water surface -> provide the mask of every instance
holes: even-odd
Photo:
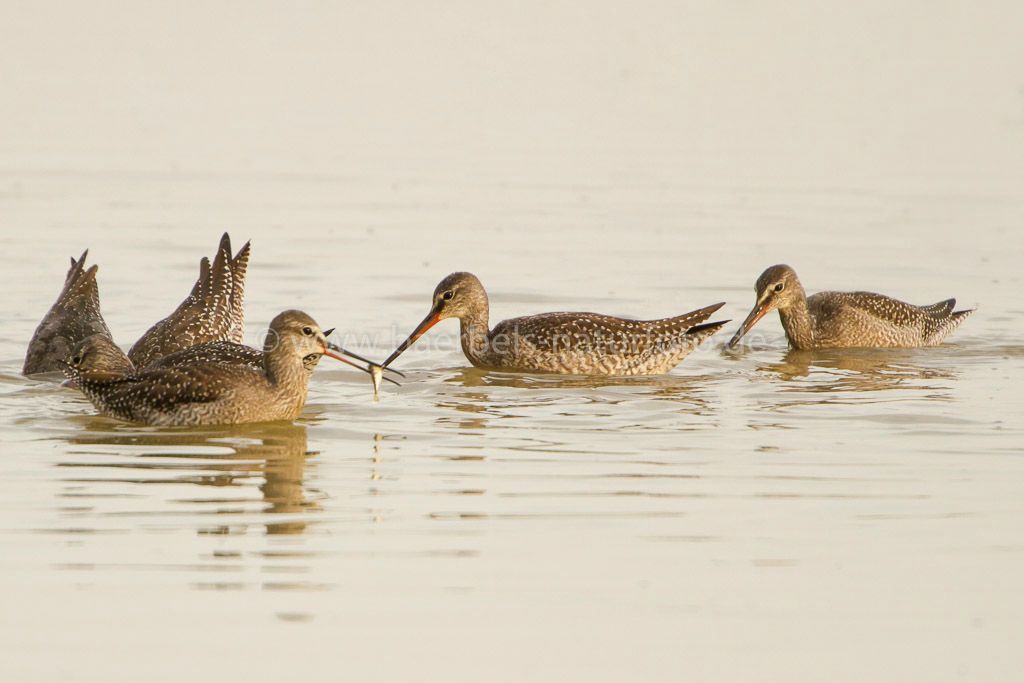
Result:
[[[533,680],[1014,680],[1019,668],[1024,565],[1024,346],[1020,339],[1024,210],[1020,45],[1012,21],[971,11],[930,16],[880,5],[833,17],[808,6],[760,17],[755,11],[653,5],[635,16],[539,5],[500,20],[468,4],[447,20],[397,7],[350,13],[320,7],[315,17],[262,7],[243,18],[224,10],[72,14],[49,20],[10,9],[5,50],[24,59],[10,74],[17,104],[0,113],[0,363],[0,668],[6,680],[204,679]],[[151,429],[100,418],[76,392],[18,375],[28,338],[60,288],[68,258],[89,246],[109,327],[126,347],[181,300],[223,230],[253,243],[247,302],[250,342],[282,308],[302,307],[360,353],[383,358],[425,314],[436,282],[451,270],[473,270],[489,290],[494,319],[567,308],[653,319],[721,301],[732,323],[667,376],[600,380],[488,372],[468,367],[447,321],[400,359],[409,379],[373,402],[367,378],[325,359],[314,378],[305,415],[294,423],[199,429]],[[763,320],[736,353],[720,348],[752,305],[755,276],[777,261],[794,265],[808,289],[873,289],[924,305],[952,296],[978,312],[941,347],[915,350],[789,353],[776,315]]]

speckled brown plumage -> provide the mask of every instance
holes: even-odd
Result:
[[[80,371],[91,371],[100,372],[110,375],[120,375],[125,376],[133,374],[136,370],[134,365],[112,339],[100,334],[96,334],[86,338],[76,345],[67,359],[67,363]]]
[[[189,296],[167,317],[153,325],[129,350],[128,357],[137,368],[145,368],[161,357],[204,343],[224,340],[241,342],[244,335],[244,281],[251,245],[246,243],[232,259],[230,237],[226,232],[222,237],[212,264],[205,258],[200,262],[200,274]]]
[[[161,367],[150,367],[128,376],[93,370],[84,370],[65,364],[65,372],[101,412],[121,419],[161,426],[185,426],[287,420],[296,418],[304,407],[310,374],[305,364],[308,356],[315,356],[314,366],[321,355],[331,355],[326,338],[314,320],[304,312],[292,310],[280,314],[270,323],[271,337],[278,342],[265,352],[251,350],[262,357],[262,363],[258,368],[247,362],[229,362],[204,360],[204,350],[189,350],[198,360],[192,363],[175,364],[173,359]]]
[[[228,341],[216,341],[191,347],[160,358],[149,365],[146,370],[157,369],[182,368],[198,364],[240,365],[258,370],[264,368],[266,361],[266,352],[254,348]],[[67,361],[70,370],[80,374],[87,373],[107,379],[124,378],[135,375],[138,371],[124,353],[112,340],[101,335],[93,335],[80,342]],[[373,380],[374,392],[376,394],[381,380],[394,384],[399,384],[394,378],[381,377],[382,369],[380,365],[348,350],[328,343],[328,349],[335,353],[333,357],[370,375]],[[322,354],[315,351],[304,356],[302,360],[304,369],[308,375],[312,374],[320,359]],[[76,379],[69,379],[65,384],[78,389]],[[334,330],[324,331],[324,337],[329,337]],[[388,369],[392,373],[402,376],[400,372]]]
[[[101,314],[98,287],[96,279],[98,266],[94,265],[86,269],[85,262],[88,250],[77,260],[73,258],[63,287],[56,301],[39,324],[29,344],[22,372],[27,375],[61,370],[61,361],[66,359],[76,345],[89,336],[100,335],[110,339],[111,335]]]
[[[259,369],[265,364],[265,352],[248,346],[228,341],[217,341],[190,347],[160,358],[149,365],[145,369],[162,369],[187,366],[199,363],[239,364]],[[67,363],[78,371],[88,373],[101,373],[109,377],[120,376],[125,377],[135,374],[137,370],[128,358],[111,340],[100,335],[93,335],[79,343]],[[309,354],[302,360],[306,371],[311,374],[319,361],[319,354]]]
[[[972,313],[974,309],[954,311],[955,299],[949,299],[927,306],[916,306],[879,294],[864,291],[846,292],[826,291],[807,297],[795,271],[787,265],[777,265],[766,269],[758,279],[755,288],[757,299],[754,307],[729,343],[732,347],[762,317],[772,310],[778,310],[782,324],[790,344],[795,349],[873,347],[916,347],[938,345]]]
[[[719,303],[676,317],[643,321],[626,319],[585,312],[558,312],[510,319],[500,322],[491,331],[488,324],[489,304],[485,290],[477,278],[469,273],[454,273],[443,279],[435,290],[431,312],[403,344],[399,346],[383,365],[387,366],[427,330],[443,318],[460,319],[462,349],[470,362],[479,367],[525,372],[598,375],[645,375],[666,373],[727,321],[702,324],[724,304]]]
[[[228,334],[228,340],[239,344],[243,343],[245,330],[244,300],[247,268],[251,250],[251,242],[247,241],[231,261],[232,285],[231,289],[229,313],[231,324]]]

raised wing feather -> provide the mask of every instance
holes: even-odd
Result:
[[[229,339],[232,330],[231,309],[231,298],[233,278],[230,238],[226,232],[222,237],[215,258],[210,266],[205,259],[201,262],[200,275],[190,294],[170,315],[153,325],[129,350],[128,356],[137,367],[144,368],[161,357],[198,344]]]
[[[110,338],[110,332],[101,314],[97,278],[98,266],[83,267],[89,250],[86,250],[77,261],[73,257],[63,287],[55,302],[37,327],[27,349],[23,370],[25,375],[61,370],[60,362],[66,359],[76,345],[87,337],[97,334]]]

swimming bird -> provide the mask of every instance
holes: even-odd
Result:
[[[22,372],[27,375],[60,370],[62,362],[79,342],[89,336],[100,335],[111,340],[111,334],[101,314],[97,278],[98,265],[85,268],[85,261],[88,254],[87,249],[78,260],[71,258],[71,264],[63,287],[57,299],[37,327],[28,346]]]
[[[386,367],[428,330],[444,318],[459,318],[463,352],[472,364],[479,367],[522,372],[599,375],[646,375],[667,373],[703,341],[729,321],[704,323],[724,303],[719,303],[676,317],[644,321],[626,319],[586,312],[558,312],[515,318],[499,322],[493,330],[489,329],[489,300],[477,276],[466,272],[456,272],[445,277],[435,289],[430,312],[411,334],[382,365]]]
[[[247,366],[257,370],[264,366],[266,352],[247,346],[228,341],[216,341],[189,347],[158,359],[147,366],[147,370],[185,367],[199,363],[208,363]],[[92,335],[78,344],[67,360],[67,365],[79,373],[90,373],[94,376],[101,375],[108,378],[133,376],[139,371],[110,338],[99,335]],[[378,364],[332,343],[328,342],[328,350],[364,363],[365,367],[345,358],[336,358],[372,376],[376,390]],[[302,358],[306,374],[312,374],[322,354],[312,353]],[[396,381],[386,376],[381,379],[398,385]],[[332,333],[333,329],[324,331],[324,336],[329,338]],[[388,371],[403,377],[402,373],[389,368]],[[69,386],[77,386],[73,380],[69,380]]]
[[[755,306],[728,343],[731,348],[766,314],[777,309],[789,343],[795,349],[870,347],[917,347],[938,345],[972,313],[973,309],[954,311],[956,300],[952,298],[927,306],[916,306],[879,294],[862,291],[848,292],[826,291],[807,297],[795,271],[788,265],[775,265],[765,270],[755,284],[756,300]]]
[[[217,341],[242,342],[244,334],[244,290],[245,276],[250,253],[250,243],[246,242],[236,255],[232,258],[230,236],[224,232],[212,263],[205,256],[200,263],[200,273],[189,295],[170,315],[154,324],[130,349],[127,356],[137,368],[144,368],[163,356],[200,344]]]
[[[82,371],[65,362],[65,372],[101,412],[120,419],[160,426],[186,426],[291,420],[299,415],[306,401],[310,376],[306,363],[314,366],[323,355],[344,360],[338,353],[332,350],[323,331],[308,314],[297,310],[287,310],[275,317],[270,325],[268,344],[257,368],[249,364],[204,361],[168,367],[147,368],[128,376],[90,370]]]

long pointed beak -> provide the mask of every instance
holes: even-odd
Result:
[[[441,320],[441,312],[438,306],[435,306],[414,330],[406,340],[400,344],[390,356],[384,361],[383,366],[386,367],[422,336],[426,332]]]
[[[347,350],[339,346],[329,342],[327,345],[328,350],[339,354],[343,354],[349,357],[367,364],[367,366],[378,366],[383,368],[383,370],[393,373],[404,378],[406,376],[399,371],[384,367],[384,364],[379,364],[353,352]]]
[[[327,343],[324,351],[324,355],[349,365],[373,376],[373,367],[382,367],[377,364],[367,360],[340,347],[331,343]],[[382,377],[383,380],[401,386],[398,382],[388,377]],[[353,359],[367,363],[365,367],[344,356],[349,356]],[[397,371],[391,371],[403,377],[405,377]]]
[[[727,344],[727,348],[733,348],[746,333],[763,317],[772,309],[767,302],[758,302],[742,323],[737,331]]]

